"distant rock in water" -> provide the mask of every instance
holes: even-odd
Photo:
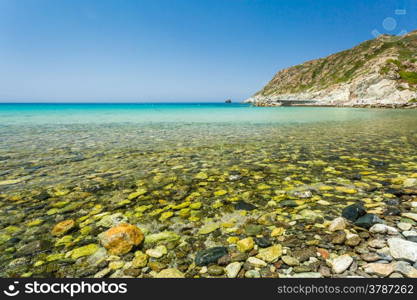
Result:
[[[232,100],[231,99],[227,99],[226,101],[225,99],[225,103],[232,103]]]
[[[346,106],[405,107],[417,107],[417,30],[401,36],[382,35],[372,40],[366,41],[353,48],[333,54],[327,57],[313,60],[279,71],[264,88],[245,101],[258,106],[275,106],[283,101],[300,101],[313,100],[315,105]]]

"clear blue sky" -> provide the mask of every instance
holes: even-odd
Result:
[[[237,101],[246,98],[261,88],[280,69],[349,48],[363,41],[373,38],[372,30],[382,33],[398,34],[402,30],[410,31],[417,28],[417,1],[412,0],[237,0],[31,0],[0,0],[0,102],[25,101],[164,101],[222,101],[229,97]],[[407,9],[406,15],[395,14],[396,9]]]

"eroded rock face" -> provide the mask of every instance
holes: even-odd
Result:
[[[124,223],[110,229],[100,235],[100,240],[103,246],[107,249],[110,254],[119,255],[125,254],[129,252],[134,246],[138,246],[143,240],[144,236],[141,230],[137,226],[129,224]]]

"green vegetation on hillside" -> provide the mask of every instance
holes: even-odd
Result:
[[[321,59],[314,60],[280,71],[274,77],[257,95],[269,96],[273,95],[311,91],[315,91],[327,88],[335,84],[346,83],[359,76],[371,72],[371,66],[379,66],[379,75],[406,82],[411,85],[417,85],[417,31],[400,38],[393,36],[385,36],[372,40],[367,41],[351,49],[340,52]],[[384,63],[383,57],[390,57]]]

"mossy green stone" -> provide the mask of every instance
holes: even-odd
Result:
[[[175,214],[171,211],[167,211],[167,212],[162,213],[159,219],[160,221],[164,221],[172,217]]]
[[[73,259],[77,259],[81,257],[88,256],[94,254],[99,248],[100,247],[96,244],[88,244],[90,245],[83,246],[79,248],[74,249],[71,253],[71,258]]]
[[[54,253],[56,254],[51,254],[46,257],[46,261],[50,262],[63,259],[65,256],[65,254],[61,253]]]
[[[160,243],[165,243],[178,241],[180,238],[180,236],[174,232],[167,231],[163,231],[163,232],[147,235],[146,234],[144,243],[148,245],[150,245]]]
[[[208,234],[216,230],[220,227],[219,224],[213,223],[209,224],[207,224],[202,227],[201,228],[198,233],[201,235],[203,235]]]
[[[2,244],[6,242],[10,239],[11,239],[11,236],[7,234],[0,234],[0,244]]]
[[[66,245],[66,246],[72,242],[73,238],[71,235],[66,235],[59,239],[55,242],[55,246],[59,246]]]

